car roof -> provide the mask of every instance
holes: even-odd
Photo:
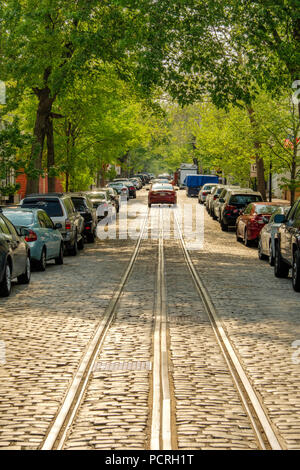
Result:
[[[276,206],[280,207],[281,206],[283,207],[286,205],[284,204],[277,202],[265,202],[261,201],[259,202],[254,202],[251,204],[260,205],[265,205]],[[287,204],[286,204],[287,207],[289,205]]]
[[[48,192],[50,193],[36,193],[30,194],[25,196],[24,199],[27,198],[34,198],[39,197],[39,198],[43,197],[47,198],[52,197],[69,197],[69,194],[67,193],[56,193],[54,192],[52,193]]]
[[[237,194],[244,195],[244,194],[246,195],[250,194],[251,195],[260,195],[261,197],[261,193],[257,191],[255,191],[248,189],[250,190],[245,189],[241,189],[239,190],[233,190],[229,191],[231,192],[236,195],[236,194],[239,195]]]
[[[43,212],[43,209],[39,208],[29,208],[17,207],[11,208],[13,207],[7,207],[9,208],[4,208],[3,211],[5,212],[9,211],[14,212],[28,212],[35,213],[42,210]]]
[[[81,197],[85,198],[87,195],[86,193],[82,192],[69,192],[71,193],[67,193],[65,194],[71,197]]]

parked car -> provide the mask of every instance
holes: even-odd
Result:
[[[245,245],[249,246],[251,242],[257,242],[259,237],[260,232],[265,224],[268,223],[269,220],[274,211],[278,208],[279,204],[277,204],[270,202],[253,202],[248,205],[244,211],[238,218],[236,224],[236,234],[237,240],[243,239]]]
[[[296,292],[300,292],[300,199],[299,197],[285,217],[285,215],[277,214],[274,219],[274,222],[280,224],[275,239],[275,252],[274,273],[276,277],[287,277],[291,268],[292,270],[292,282],[293,288]]]
[[[87,241],[94,244],[96,237],[96,232],[98,221],[97,217],[96,210],[93,205],[93,204],[88,195],[82,192],[75,193],[71,193],[70,196],[74,205],[75,209],[80,213],[84,220],[83,234]]]
[[[277,214],[283,215],[287,215],[288,211],[290,210],[290,206],[284,205],[286,206],[281,206],[276,209],[271,216],[269,222],[264,225],[261,231],[259,236],[258,247],[258,253],[259,259],[268,259],[271,266],[274,266],[275,252],[275,237],[280,226],[280,223],[275,223],[274,219]]]
[[[219,184],[212,190],[211,195],[208,195],[206,202],[206,207],[209,214],[214,218],[214,205],[218,199],[225,186],[226,185],[220,184]]]
[[[213,204],[213,218],[218,220],[220,223],[222,210],[226,197],[226,195],[227,197],[230,191],[240,189],[239,187],[230,185],[225,185],[219,195],[219,196]],[[249,191],[254,192],[252,190],[245,188],[247,189],[241,189],[244,191],[248,193]]]
[[[211,194],[212,189],[216,187],[217,185],[218,184],[213,184],[207,183],[209,184],[205,184],[199,192],[198,195],[198,201],[200,204],[204,204],[208,195]]]
[[[129,182],[130,180],[135,186],[137,190],[143,189],[142,188],[143,186],[141,181],[140,178],[129,178]]]
[[[146,178],[146,175],[139,173],[132,176],[135,177],[139,177],[141,180],[144,187],[148,182],[148,178]]]
[[[129,200],[129,190],[127,186],[123,185],[123,183],[121,182],[111,182],[107,184],[107,187],[112,188],[116,191],[119,196],[120,196],[122,200],[123,198]]]
[[[261,193],[257,192],[247,188],[228,188],[224,194],[222,193],[219,198],[219,220],[222,231],[227,231],[229,226],[235,226],[237,219],[240,214],[250,202],[258,202],[262,201]]]
[[[105,191],[107,195],[108,200],[110,200],[112,204],[115,209],[115,212],[118,213],[119,211],[119,197],[117,193],[114,188],[110,187],[107,187],[103,188],[99,188],[100,191]]]
[[[159,184],[154,184],[148,194],[148,207],[151,207],[152,204],[173,204],[173,205],[177,203],[177,196],[176,192],[171,184],[163,184],[157,183]]]
[[[10,295],[12,287],[12,282],[16,277],[20,284],[27,284],[30,282],[31,274],[30,249],[22,235],[22,231],[18,231],[14,226],[4,215],[0,209],[0,296],[5,297]]]
[[[105,190],[99,190],[89,191],[85,193],[89,196],[91,200],[93,205],[96,210],[97,218],[98,222],[103,219],[107,217],[111,217],[115,210],[114,206],[110,198],[109,193],[105,187]]]
[[[121,181],[123,185],[127,187],[129,191],[129,197],[132,198],[136,198],[136,189],[132,182],[131,182],[128,180],[119,179],[115,179],[114,182],[119,182]]]
[[[60,223],[62,226],[61,231],[64,242],[64,247],[71,255],[76,256],[78,252],[78,249],[82,249],[84,246],[83,232],[84,226],[84,219],[76,210],[70,196],[64,193],[48,193],[44,194],[32,194],[25,197],[20,203],[22,208],[39,208],[44,210],[51,219],[54,224]]]
[[[32,264],[36,266],[41,271],[45,271],[47,261],[54,259],[56,264],[60,265],[63,264],[63,260],[64,244],[62,235],[60,231],[61,227],[60,222],[55,225],[45,211],[41,209],[36,209],[8,208],[3,210],[3,213],[12,224],[19,230],[26,228],[27,232],[23,230],[24,237],[30,249],[30,255]]]

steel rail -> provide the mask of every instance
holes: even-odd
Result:
[[[174,220],[177,230],[184,257],[192,277],[200,297],[205,307],[209,319],[221,350],[241,399],[250,421],[259,444],[262,450],[270,449],[275,450],[281,450],[284,448],[281,444],[263,407],[253,387],[250,382],[238,357],[232,346],[207,290],[199,276],[195,268],[186,246],[178,220],[176,210],[174,210]]]
[[[138,240],[127,268],[121,279],[119,284],[113,295],[101,321],[97,327],[94,336],[90,342],[83,356],[59,411],[40,449],[43,450],[60,450],[62,449],[68,433],[87,387],[91,375],[98,355],[100,351],[110,326],[114,318],[115,314],[120,298],[138,255],[145,230],[149,214],[149,209],[148,209],[143,222]]]
[[[153,348],[154,352],[153,356],[153,390],[152,413],[151,431],[150,446],[151,450],[172,450],[171,415],[171,400],[168,361],[167,326],[166,292],[165,279],[164,242],[162,211],[160,207],[159,212],[159,245],[157,275],[157,282],[155,312],[155,319],[153,341]]]

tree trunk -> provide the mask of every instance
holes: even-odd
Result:
[[[263,200],[266,201],[266,187],[264,169],[264,164],[263,160],[260,156],[261,145],[258,139],[255,136],[254,142],[255,155],[256,159],[257,175],[257,189],[262,195]],[[254,114],[254,110],[251,106],[247,106],[247,109],[251,125],[254,132],[254,135],[257,136],[257,123]]]
[[[39,192],[39,177],[41,173],[44,144],[46,132],[47,121],[51,112],[53,102],[56,99],[50,97],[50,88],[46,87],[43,89],[34,89],[34,91],[37,96],[39,101],[37,111],[34,132],[34,141],[32,147],[31,154],[32,172],[28,176],[26,194]]]
[[[56,178],[54,176],[50,176],[51,172],[51,167],[53,167],[55,163],[54,144],[53,124],[53,120],[49,115],[46,121],[47,150],[47,161],[48,183],[48,192],[55,192],[55,182]]]

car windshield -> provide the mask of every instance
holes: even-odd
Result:
[[[122,187],[123,185],[123,183],[119,182],[121,183],[109,183],[108,186],[113,188],[116,187]]]
[[[205,185],[203,188],[203,190],[207,191],[212,189],[214,186],[215,185]]]
[[[257,202],[262,200],[261,196],[260,195],[250,194],[237,194],[231,196],[229,204],[237,204],[246,206],[247,205],[252,202]]]
[[[32,212],[19,211],[15,211],[9,210],[8,211],[4,210],[3,212],[6,217],[16,226],[27,226],[32,225],[34,221],[34,217]]]
[[[62,217],[63,213],[62,208],[58,199],[47,199],[45,198],[41,199],[29,198],[25,198],[22,203],[22,207],[26,207],[39,208],[45,210],[49,217]]]
[[[278,209],[278,206],[266,205],[257,205],[255,209],[255,213],[258,214],[264,214],[269,215],[274,214],[272,213]]]
[[[83,198],[80,198],[72,197],[72,201],[77,211],[82,212],[86,210],[86,206],[85,201]]]
[[[97,193],[90,193],[89,196],[92,200],[105,200],[105,193],[101,192]]]
[[[215,194],[220,195],[220,194],[223,190],[225,188],[218,188],[215,193]]]
[[[168,184],[154,184],[152,188],[152,190],[173,190],[173,189],[172,185]]]

